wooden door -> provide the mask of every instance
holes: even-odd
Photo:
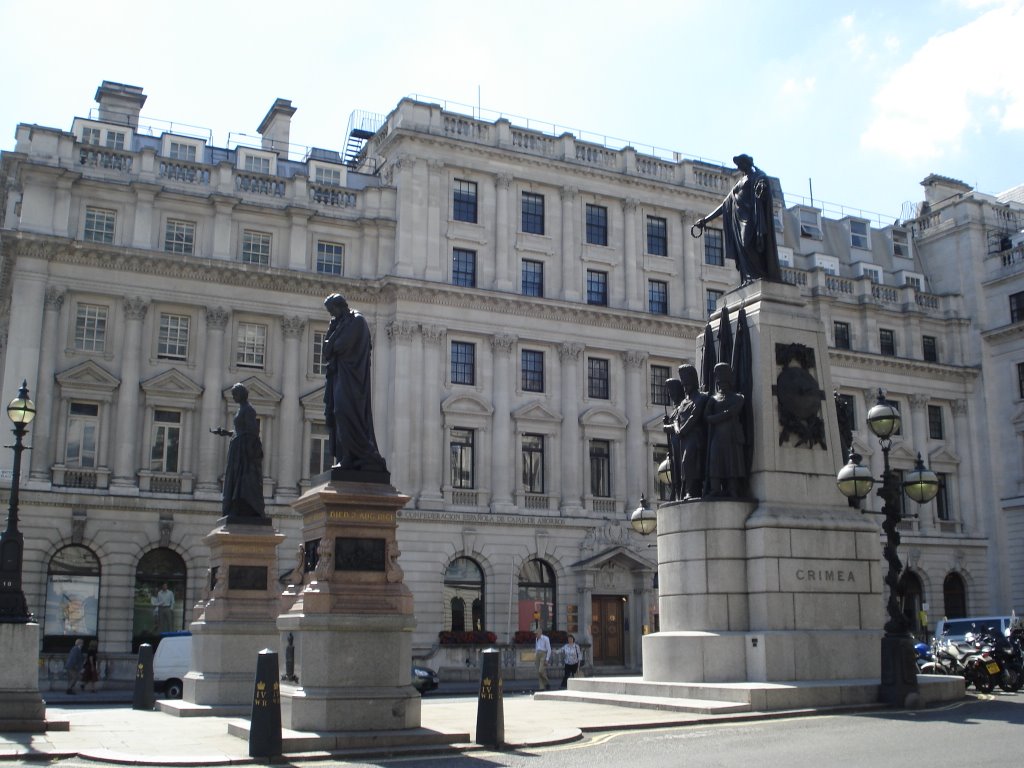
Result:
[[[591,635],[593,640],[592,663],[596,665],[624,665],[624,615],[625,597],[610,595],[592,596],[592,620]]]

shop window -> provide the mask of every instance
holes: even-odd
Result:
[[[133,603],[132,651],[136,652],[142,643],[157,644],[161,631],[179,631],[185,627],[186,567],[184,561],[177,553],[168,548],[154,548],[142,556],[136,568]]]
[[[71,545],[58,550],[50,560],[47,573],[46,601],[43,622],[43,651],[62,652],[70,649],[76,638],[96,638],[99,633],[98,619],[99,613],[98,606],[100,590],[100,563],[95,554],[87,546]]]

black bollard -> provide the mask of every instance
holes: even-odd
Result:
[[[501,652],[496,649],[487,649],[481,653],[482,667],[476,728],[476,743],[500,749],[504,744],[503,700],[503,683],[501,669]]]
[[[255,681],[251,717],[249,740],[249,756],[267,758],[281,756],[282,750],[280,692],[278,654],[270,649],[265,649],[259,652]]]
[[[154,706],[153,655],[153,647],[149,644],[142,644],[139,648],[135,680],[132,708],[136,710],[152,710]]]

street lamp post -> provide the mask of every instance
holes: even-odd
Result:
[[[879,440],[883,455],[883,473],[877,494],[882,500],[883,530],[886,536],[883,552],[888,568],[884,581],[889,587],[887,606],[888,619],[885,624],[881,647],[881,674],[880,701],[904,707],[910,696],[918,693],[916,661],[910,627],[899,605],[898,587],[902,566],[898,553],[900,538],[898,526],[903,518],[900,496],[902,491],[921,505],[931,500],[938,494],[938,477],[925,467],[919,453],[914,470],[908,474],[901,487],[897,474],[891,468],[889,458],[892,436],[899,430],[901,421],[898,410],[886,402],[880,388],[876,405],[867,413],[867,426]],[[849,462],[838,472],[837,485],[843,494],[851,498],[865,498],[875,482],[870,470],[860,465],[861,456],[851,451]]]
[[[24,538],[18,527],[18,507],[22,452],[26,449],[22,441],[27,432],[27,427],[37,413],[28,393],[27,380],[23,382],[16,397],[7,406],[8,415],[14,425],[15,444],[11,447],[14,451],[8,520],[6,529],[0,536],[0,622],[13,623],[28,623],[34,619],[29,611],[22,586],[22,573],[24,546]]]

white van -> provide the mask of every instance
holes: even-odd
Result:
[[[192,640],[191,632],[184,631],[162,634],[153,657],[153,677],[155,690],[163,693],[165,698],[180,699],[183,693],[183,679],[190,669]]]
[[[951,619],[943,619],[938,622],[935,629],[936,637],[946,640],[962,642],[966,634],[987,631],[1003,636],[1015,617],[1007,616],[986,616]]]

